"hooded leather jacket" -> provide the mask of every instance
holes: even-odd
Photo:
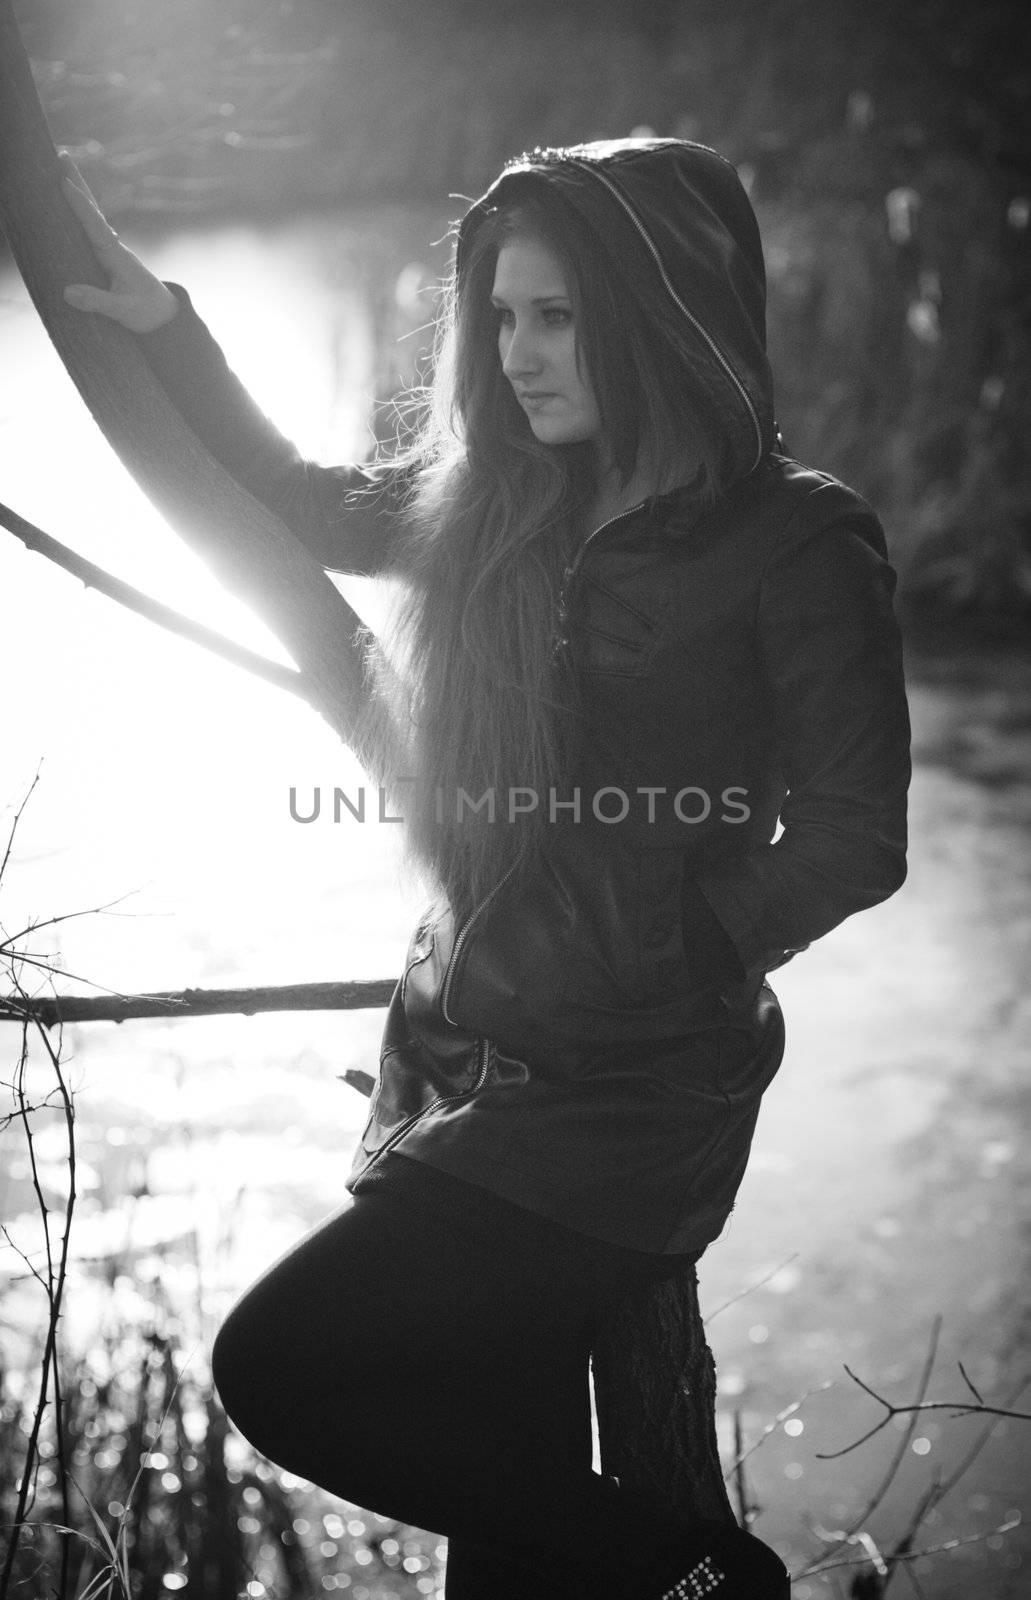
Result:
[[[628,140],[533,152],[510,165],[462,221],[455,260],[459,286],[468,243],[493,204],[536,185],[554,185],[578,215],[615,273],[672,309],[694,381],[725,442],[724,487],[714,510],[701,518],[689,489],[650,498],[590,532],[566,571],[555,630],[580,679],[585,738],[574,784],[548,799],[552,822],[526,871],[508,874],[457,928],[450,909],[427,915],[414,931],[384,1029],[380,1076],[347,1187],[370,1185],[389,1151],[415,1158],[599,1239],[651,1252],[697,1252],[721,1231],[744,1171],[760,1099],[783,1056],[783,1020],[765,974],[853,913],[887,898],[904,880],[909,726],[884,534],[874,512],[854,490],[779,453],[765,344],[763,259],[755,217],[733,167],[709,149],[677,140]],[[247,397],[181,288],[171,285],[183,308],[171,324],[139,340],[172,399],[212,453],[331,569],[377,575],[393,569],[401,488],[391,468],[325,467],[302,460]]]

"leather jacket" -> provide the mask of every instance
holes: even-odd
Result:
[[[744,1170],[760,1098],[782,1059],[783,1021],[765,974],[853,913],[887,898],[904,880],[909,727],[884,534],[872,509],[853,490],[778,453],[764,343],[762,258],[754,216],[732,168],[711,152],[677,141],[626,141],[521,157],[465,217],[456,268],[479,221],[504,188],[556,182],[619,262],[682,312],[684,347],[727,441],[727,479],[714,511],[700,518],[689,490],[653,497],[591,532],[567,571],[558,628],[580,682],[585,728],[580,766],[529,866],[504,878],[457,929],[450,909],[426,915],[413,934],[384,1030],[380,1076],[347,1186],[368,1185],[387,1150],[421,1160],[591,1235],[645,1251],[696,1252],[721,1231]],[[171,396],[207,447],[331,569],[375,574],[392,570],[400,488],[390,468],[324,467],[301,460],[244,393],[181,289],[182,312],[140,343]]]

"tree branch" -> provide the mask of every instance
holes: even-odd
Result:
[[[916,1420],[913,1416],[900,1440],[882,1480],[874,1490],[864,1508],[838,1536],[830,1549],[824,1552],[824,1559],[860,1535],[873,1512],[879,1507],[895,1479],[907,1452],[915,1429]],[[939,1314],[933,1323],[923,1367],[917,1389],[917,1404],[922,1402],[926,1394],[935,1363],[943,1319]],[[810,1568],[806,1567],[804,1575],[809,1575]],[[856,1448],[862,1439],[848,1449]]]
[[[1031,1421],[1031,1412],[1017,1410],[1004,1406],[996,1406],[979,1401],[959,1400],[953,1402],[929,1401],[895,1404],[886,1400],[860,1378],[847,1365],[843,1368],[851,1379],[885,1409],[885,1415],[874,1427],[847,1446],[835,1452],[817,1453],[816,1459],[836,1459],[854,1450],[882,1431],[896,1416],[909,1415],[915,1419],[917,1413],[946,1410],[957,1416],[971,1414]]]
[[[305,680],[298,671],[275,663],[153,599],[131,585],[113,576],[36,527],[4,504],[0,502],[0,523],[31,551],[40,554],[81,580],[84,585],[94,589],[153,623],[199,646],[287,692],[307,699]]]
[[[739,1466],[761,1447],[763,1443],[787,1421],[800,1410],[807,1400],[834,1387],[833,1381],[827,1380],[802,1394],[799,1398],[780,1411],[762,1430],[752,1443],[746,1446],[735,1437],[735,1454],[724,1475],[727,1480],[736,1472]]]
[[[967,1545],[978,1543],[996,1535],[1004,1535],[1020,1525],[1019,1515],[1005,1520],[983,1533],[952,1537],[937,1544],[905,1552],[896,1558],[900,1562],[915,1561],[927,1556],[951,1551]],[[836,1570],[864,1565],[870,1559],[868,1555],[823,1562],[805,1569],[805,1576],[813,1576]]]
[[[382,1008],[388,1005],[396,986],[395,979],[326,982],[249,988],[213,989],[191,989],[143,994],[93,997],[78,995],[33,997],[26,995],[0,995],[0,1021],[24,1022],[28,1018],[48,1029],[62,1023],[126,1020],[228,1014],[250,1015],[277,1011],[350,1010]]]
[[[268,625],[301,670],[309,700],[344,739],[356,741],[370,693],[363,647],[364,627],[311,554],[268,508],[256,501],[217,463],[180,415],[149,366],[134,336],[109,318],[81,316],[63,302],[63,288],[72,281],[103,287],[105,278],[83,229],[64,198],[59,166],[10,0],[0,0],[0,220],[35,307],[60,357],[102,432],[150,500],[232,593],[244,600]]]
[[[731,1306],[755,1292],[773,1279],[786,1267],[798,1258],[798,1252],[793,1252],[760,1278],[747,1286],[723,1302],[705,1317],[705,1325],[707,1328],[713,1319]]]

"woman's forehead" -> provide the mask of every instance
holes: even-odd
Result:
[[[507,238],[499,248],[494,275],[493,296],[508,301],[513,298],[530,301],[540,299],[565,298],[569,297],[569,286],[560,260],[543,240],[535,236],[518,234]]]

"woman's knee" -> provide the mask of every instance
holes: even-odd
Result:
[[[215,1339],[212,1351],[212,1375],[220,1403],[235,1427],[257,1450],[282,1466],[309,1476],[302,1460],[325,1420],[325,1388],[306,1353],[292,1346],[283,1329],[261,1314],[261,1309],[249,1305],[246,1295],[227,1317]]]
[[[211,1362],[213,1382],[222,1406],[239,1430],[254,1443],[254,1422],[269,1411],[268,1401],[276,1392],[277,1367],[285,1364],[284,1354],[275,1350],[262,1319],[249,1312],[246,1297],[230,1312],[217,1333],[212,1350]]]
[[[330,1333],[323,1331],[321,1360],[314,1359],[311,1349],[299,1349],[287,1343],[248,1305],[247,1296],[230,1313],[216,1336],[212,1352],[212,1373],[219,1400],[235,1428],[260,1453],[287,1470],[357,1504],[370,1504],[379,1455],[383,1449],[382,1407],[374,1384],[364,1384],[341,1362]]]

